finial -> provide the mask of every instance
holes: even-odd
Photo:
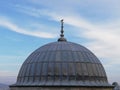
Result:
[[[64,37],[64,33],[63,35],[64,32],[63,27],[63,23],[64,23],[62,18],[61,23],[61,35],[59,36]]]
[[[64,32],[63,28],[64,26],[63,25],[64,23],[62,18],[61,23],[61,30],[60,39],[59,37],[58,41],[67,41],[64,37]]]

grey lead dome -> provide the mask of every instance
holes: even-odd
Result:
[[[90,51],[84,47],[78,44],[70,42],[64,41],[58,41],[60,42],[55,42],[47,44],[39,48],[32,53],[26,60],[23,64],[19,72],[15,86],[110,86],[108,83],[106,74],[104,69],[101,63],[95,55]]]

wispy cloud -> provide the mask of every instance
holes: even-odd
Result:
[[[111,0],[82,0],[84,1],[80,0],[75,0],[77,1],[71,0],[66,0],[63,2],[62,2],[58,0],[51,0],[51,2],[48,1],[50,0],[45,0],[41,2],[42,1],[36,0],[30,0],[29,2],[39,5],[43,5],[41,6],[46,7],[51,11],[55,11],[60,14],[62,13],[67,14],[69,13],[69,16],[74,13],[75,15],[77,11],[78,13],[79,11],[79,15],[81,14],[87,18],[89,17],[90,18],[97,19],[101,18],[105,20],[106,19],[110,19],[119,17],[120,15],[119,8],[120,10],[120,4],[119,6],[120,1],[118,0],[113,0],[115,1]]]
[[[55,34],[48,32],[39,31],[37,30],[38,31],[32,30],[27,30],[23,28],[22,28],[16,24],[7,19],[5,18],[7,17],[2,18],[4,17],[0,17],[0,26],[7,28],[9,30],[19,33],[32,36],[43,38],[54,38],[57,36]]]
[[[24,9],[22,9],[24,13],[26,12],[30,12],[31,9],[33,11],[32,14],[32,15],[45,15],[49,17],[49,18],[53,20],[58,21],[62,18],[66,19],[65,20],[65,23],[78,28],[80,29],[75,31],[79,32],[81,33],[77,33],[77,36],[81,36],[90,40],[92,40],[91,42],[87,43],[87,46],[93,50],[97,54],[101,57],[102,57],[106,58],[104,57],[112,58],[110,57],[116,58],[114,57],[119,57],[120,49],[119,47],[120,43],[119,38],[120,40],[120,35],[119,37],[120,31],[120,19],[115,21],[103,22],[98,24],[90,22],[82,17],[76,14],[74,15],[65,15],[62,13],[60,14],[62,15],[60,15],[55,12],[51,12],[47,10],[43,10],[30,7],[24,7]],[[111,52],[111,49],[112,51],[114,50],[118,52]],[[30,15],[31,15],[31,13],[26,13]],[[21,8],[21,6],[18,7]],[[114,40],[114,44],[113,42]]]

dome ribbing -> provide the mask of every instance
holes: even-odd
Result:
[[[16,85],[19,86],[42,86],[68,86],[72,85],[73,86],[109,86],[107,79],[107,77],[104,69],[101,63],[95,55],[90,51],[84,47],[78,44],[70,42],[52,42],[54,43],[50,43],[43,46],[34,51],[26,60],[23,64],[20,70],[17,81]]]

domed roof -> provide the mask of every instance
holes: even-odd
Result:
[[[18,75],[16,84],[12,85],[19,86],[112,86],[108,84],[107,77],[104,69],[101,63],[98,59],[91,51],[84,47],[80,45],[75,43],[69,42],[64,38],[63,29],[63,20],[61,20],[62,25],[61,26],[61,36],[58,40],[58,42],[55,42],[47,44],[41,47],[36,50],[26,59],[21,68]]]
[[[19,73],[16,85],[21,86],[21,85],[26,86],[24,85],[32,86],[30,85],[47,86],[57,86],[55,85],[62,86],[66,85],[80,86],[78,85],[87,86],[85,85],[92,86],[90,85],[99,86],[104,86],[108,85],[108,83],[105,71],[102,65],[96,56],[90,51],[84,47],[78,44],[70,42],[64,41],[65,42],[61,41],[59,42],[55,42],[47,44],[41,47],[36,50],[26,59],[21,68]]]

